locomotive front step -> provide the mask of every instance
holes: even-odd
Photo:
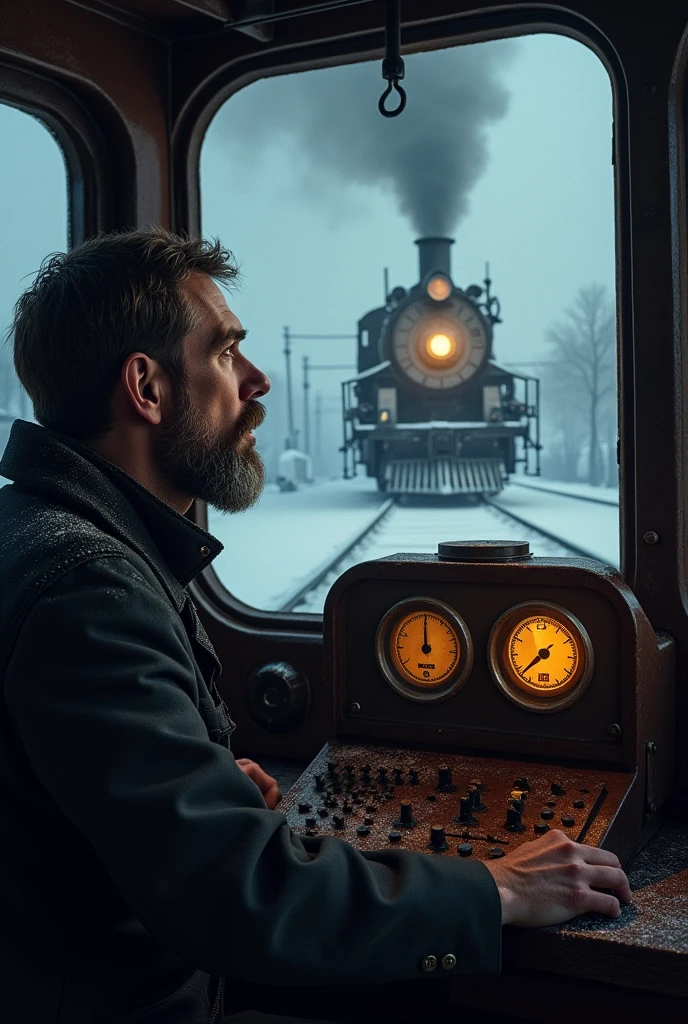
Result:
[[[441,495],[472,494],[494,495],[500,493],[507,478],[504,462],[500,459],[443,457],[430,459],[405,459],[393,460],[386,464],[383,480],[387,494],[432,494]]]

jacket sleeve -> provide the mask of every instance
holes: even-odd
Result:
[[[6,671],[4,692],[17,732],[37,777],[64,814],[91,843],[133,913],[162,945],[203,969],[253,982],[278,984],[377,983],[423,977],[450,977],[448,970],[422,971],[423,957],[456,955],[456,972],[499,972],[501,944],[501,904],[493,877],[482,863],[395,850],[361,853],[337,837],[301,840],[292,834],[284,815],[268,810],[258,789],[239,768],[229,750],[210,741],[197,708],[195,669],[182,624],[167,601],[123,557],[104,557],[71,569],[45,591],[25,620]]]

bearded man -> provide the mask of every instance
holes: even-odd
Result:
[[[15,369],[34,405],[37,423],[15,421],[0,470],[13,483],[0,490],[0,826],[3,869],[0,873],[0,1020],[22,1024],[214,1024],[230,1008],[239,983],[278,986],[378,984],[424,979],[430,990],[439,976],[499,971],[501,926],[551,924],[591,909],[617,917],[631,891],[615,856],[571,842],[557,830],[490,864],[391,850],[361,854],[340,838],[297,838],[278,809],[278,784],[251,761],[235,760],[228,743],[232,725],[216,687],[219,664],[186,587],[223,548],[219,542],[184,516],[196,498],[228,513],[246,509],[260,495],[264,474],[252,432],[265,416],[259,401],[271,383],[240,349],[245,333],[217,285],[237,276],[231,255],[220,245],[152,229],[100,236],[46,262],[16,306],[13,335]],[[332,998],[327,1013],[341,1020]]]

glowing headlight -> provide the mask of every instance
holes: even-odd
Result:
[[[452,289],[452,284],[448,277],[442,274],[435,274],[428,282],[426,286],[426,292],[430,298],[436,301],[442,301],[446,299],[451,295]]]
[[[453,341],[448,335],[441,333],[430,335],[426,342],[426,349],[429,355],[437,359],[444,359],[451,355],[455,349],[455,345]]]

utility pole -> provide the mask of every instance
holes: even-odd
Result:
[[[288,326],[283,327],[284,347],[284,353],[286,365],[286,381],[288,430],[287,447],[292,448],[296,448],[296,440],[294,428],[293,403],[291,372],[291,362],[290,331]]]
[[[293,341],[326,341],[345,340],[354,341],[358,340],[358,335],[338,334],[293,334],[286,325],[283,329],[285,363],[286,367],[286,392],[288,427],[287,447],[297,448],[299,433],[294,424],[294,408],[292,386],[291,363],[292,345]],[[303,357],[304,382],[303,386],[304,398],[304,415],[305,451],[310,455],[310,426],[309,393],[310,386],[309,375],[311,370],[351,370],[357,368],[352,365],[327,365],[323,366],[310,364],[308,357]]]
[[[308,355],[303,356],[303,405],[304,427],[304,449],[306,454],[310,454],[310,424],[309,393],[310,385],[308,376],[309,364]]]
[[[314,461],[317,467],[320,472],[321,454],[322,413],[322,397],[321,392],[317,391],[315,397],[315,442]]]

